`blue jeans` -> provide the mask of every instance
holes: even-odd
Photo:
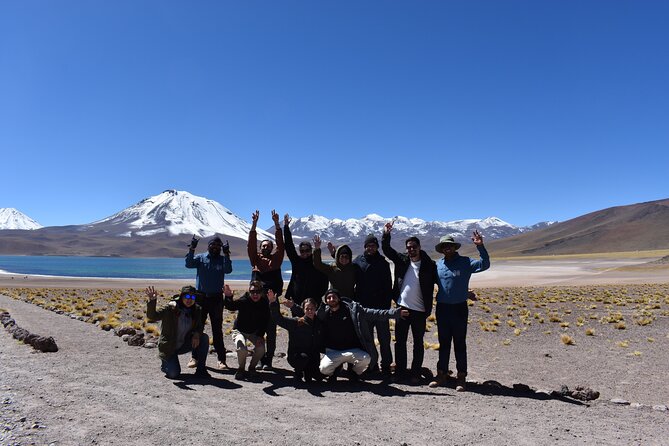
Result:
[[[165,359],[161,359],[161,370],[165,373],[167,378],[172,379],[176,379],[180,376],[181,370],[178,355],[185,354],[192,351],[192,346],[190,341],[191,336],[186,335],[186,342],[176,351],[171,355]],[[203,333],[200,336],[200,341],[193,357],[197,360],[197,367],[196,371],[204,371],[209,347],[209,338],[207,334]]]
[[[450,356],[451,342],[453,343],[456,362],[456,369],[459,374],[467,375],[467,362],[466,339],[468,320],[468,306],[466,301],[458,304],[451,304],[437,303],[436,310],[436,316],[438,331],[438,339],[440,344],[439,353],[439,359],[437,365],[437,369],[447,373]]]

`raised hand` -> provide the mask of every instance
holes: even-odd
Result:
[[[332,257],[334,257],[336,252],[336,247],[332,242],[328,242],[327,245],[328,250],[330,253]]]
[[[145,293],[148,298],[150,301],[157,300],[157,292],[156,292],[154,287],[152,286],[150,286],[145,289]]]
[[[233,296],[233,292],[231,288],[228,284],[225,284],[224,287],[224,296],[227,298],[232,298]]]
[[[285,307],[290,308],[294,306],[295,304],[293,300],[291,299],[285,299],[282,301],[282,305],[287,306]]]
[[[405,319],[409,317],[410,315],[410,314],[409,310],[403,308],[403,309],[400,310],[400,314],[401,318]]]
[[[289,226],[289,224],[291,221],[291,220],[288,213],[287,212],[284,216],[284,226]]]
[[[314,248],[316,249],[320,249],[321,247],[321,239],[319,235],[317,234],[313,236]]]
[[[483,245],[483,237],[479,232],[478,230],[475,230],[471,238],[474,244],[478,246]]]
[[[230,254],[230,249],[229,242],[227,239],[226,241],[222,246],[222,251],[224,255],[229,256]]]
[[[195,250],[198,244],[199,240],[200,239],[196,238],[196,235],[193,235],[189,245],[188,244],[189,249],[194,250]]]
[[[252,215],[252,222],[253,224],[257,224],[259,218],[260,212],[259,214],[259,210],[256,210]]]
[[[279,214],[273,210],[271,212],[272,219],[276,227],[278,228],[280,227],[279,222]]]
[[[389,234],[392,230],[394,224],[394,220],[393,220],[389,222],[387,222],[384,226],[384,233],[385,233]]]
[[[270,289],[269,291],[268,289],[267,296],[268,300],[270,303],[274,303],[277,300],[274,291]]]

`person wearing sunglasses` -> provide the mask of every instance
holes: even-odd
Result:
[[[220,237],[216,236],[211,239],[208,244],[207,252],[195,255],[195,250],[199,240],[193,235],[185,261],[186,268],[192,268],[197,270],[196,277],[196,287],[199,292],[198,304],[202,307],[201,317],[204,326],[208,315],[210,320],[213,340],[213,345],[218,357],[218,369],[227,369],[226,352],[222,328],[223,320],[223,289],[225,275],[232,273],[232,263],[230,257],[230,251],[228,241],[224,245]],[[191,368],[198,366],[194,352],[187,366]]]
[[[319,271],[314,267],[313,260],[313,253],[312,244],[306,240],[299,243],[299,253],[295,248],[290,228],[289,227],[291,220],[288,214],[285,214],[283,231],[285,244],[285,250],[291,264],[291,275],[289,284],[286,290],[285,296],[286,300],[290,300],[295,304],[290,307],[292,315],[297,317],[303,302],[307,299],[314,299],[318,301],[328,288],[328,278],[323,272]]]
[[[237,316],[233,324],[232,337],[236,349],[238,361],[238,368],[235,374],[235,379],[240,380],[257,377],[256,366],[265,353],[265,342],[264,337],[270,317],[269,304],[261,281],[254,280],[249,283],[249,290],[238,299],[233,300],[234,293],[227,283],[224,288],[224,305],[228,310],[237,311]],[[246,359],[249,354],[247,342],[253,343],[254,348],[247,372],[246,367]],[[271,289],[267,291],[267,295],[276,296]]]
[[[158,351],[161,362],[161,369],[169,379],[178,379],[181,373],[181,369],[178,356],[194,351],[197,362],[197,367],[195,373],[195,377],[211,377],[205,368],[209,345],[209,338],[203,331],[203,325],[201,317],[201,307],[196,304],[196,289],[191,286],[184,286],[179,294],[175,295],[166,305],[157,310],[157,300],[158,294],[153,286],[146,288],[145,293],[148,299],[147,304],[147,317],[151,322],[161,321]]]

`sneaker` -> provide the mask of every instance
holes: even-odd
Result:
[[[457,378],[456,384],[456,388],[455,390],[459,392],[464,392],[466,389],[466,374],[462,373],[458,373]]]
[[[217,368],[220,370],[224,370],[228,369],[228,367],[225,361],[221,361],[219,360],[217,364]]]
[[[211,378],[211,376],[207,370],[203,368],[204,369],[198,369],[194,374],[195,377],[200,378]]]
[[[446,385],[448,374],[438,369],[436,378],[427,385],[431,388],[434,388]]]
[[[196,359],[191,357],[187,365],[188,368],[196,368],[197,366],[197,361]]]
[[[235,372],[234,377],[236,380],[244,380],[246,374],[244,369],[242,368],[240,368]]]

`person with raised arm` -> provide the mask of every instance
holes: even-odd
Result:
[[[262,283],[256,280],[252,280],[249,285],[249,290],[238,299],[233,300],[234,294],[231,288],[227,284],[224,289],[224,304],[227,309],[238,312],[233,325],[232,336],[238,359],[238,368],[235,374],[235,379],[242,380],[248,377],[257,377],[256,366],[265,353],[265,341],[264,337],[270,317],[268,302]],[[246,369],[246,359],[249,353],[246,342],[251,342],[254,346],[253,354],[248,367],[248,373]],[[275,296],[271,289],[267,291],[267,296]]]
[[[399,307],[407,309],[409,313],[408,317],[397,322],[395,326],[395,381],[401,382],[408,379],[411,384],[421,384],[421,371],[424,358],[424,339],[427,317],[431,314],[434,295],[434,286],[436,282],[436,270],[435,263],[421,247],[420,240],[416,237],[410,237],[405,240],[406,253],[398,253],[391,245],[391,232],[393,228],[393,221],[385,224],[382,239],[382,249],[385,256],[394,263],[394,276],[393,299]],[[413,354],[410,373],[407,373],[407,342],[409,329],[413,338]]]
[[[467,299],[473,297],[469,287],[469,282],[472,274],[487,270],[490,266],[490,260],[489,255],[483,244],[483,237],[478,231],[474,231],[471,239],[480,254],[479,260],[460,255],[457,251],[462,244],[456,242],[452,236],[443,236],[435,247],[436,251],[443,254],[443,258],[437,261],[438,286],[436,316],[440,348],[436,379],[430,383],[430,387],[436,387],[444,385],[447,380],[451,343],[453,343],[457,370],[456,391],[466,391],[467,363],[466,340],[468,321],[468,306]]]
[[[302,241],[299,245],[299,254],[295,249],[291,232],[289,225],[291,221],[289,215],[285,213],[283,231],[285,246],[285,251],[291,263],[291,278],[285,294],[285,298],[293,301],[296,305],[290,306],[292,315],[296,316],[304,300],[311,298],[318,301],[328,288],[328,279],[326,275],[314,267],[313,260],[313,253],[312,244],[308,241]]]
[[[214,347],[218,358],[217,368],[222,369],[227,369],[225,347],[222,327],[223,321],[223,289],[225,282],[225,275],[232,273],[232,263],[230,257],[229,243],[223,244],[221,237],[215,236],[209,241],[207,252],[195,255],[195,250],[199,240],[193,235],[185,261],[186,268],[196,269],[196,286],[198,293],[198,304],[202,309],[201,315],[203,327],[208,315],[210,320]],[[197,367],[197,362],[194,351],[187,367],[192,368]]]
[[[178,379],[181,373],[181,369],[178,356],[194,350],[197,366],[195,373],[195,377],[211,377],[205,368],[209,345],[209,338],[203,331],[203,324],[201,316],[201,308],[196,302],[196,289],[190,285],[182,287],[180,293],[176,295],[163,307],[157,309],[157,300],[158,294],[153,286],[145,288],[145,293],[148,299],[146,312],[148,321],[160,321],[160,334],[158,344],[158,353],[161,360],[161,369],[169,379]]]
[[[247,250],[253,273],[252,279],[261,281],[265,292],[272,290],[275,295],[280,296],[283,291],[283,281],[281,267],[284,256],[284,242],[279,221],[279,214],[272,210],[272,218],[275,228],[276,251],[272,240],[266,239],[260,243],[260,248],[258,252],[257,241],[257,232],[256,228],[260,213],[257,209],[252,215],[252,225],[249,235]],[[270,317],[267,329],[267,347],[265,355],[258,366],[264,370],[271,370],[276,346],[276,325]]]
[[[330,287],[337,289],[342,296],[352,299],[355,295],[355,290],[360,269],[357,264],[352,263],[352,252],[349,246],[345,244],[338,247],[334,256],[335,260],[335,264],[326,264],[322,262],[321,243],[321,239],[319,235],[315,235],[313,239],[314,243],[313,263],[315,268],[326,275],[330,283]]]

